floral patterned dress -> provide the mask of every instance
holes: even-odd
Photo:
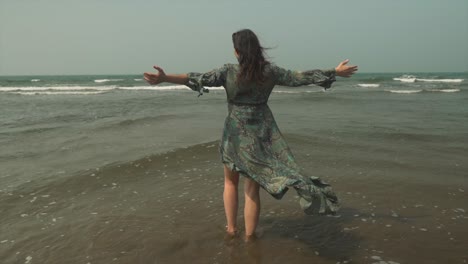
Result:
[[[265,66],[264,74],[267,80],[260,85],[255,83],[245,84],[238,84],[236,81],[239,68],[238,64],[227,64],[223,66],[206,73],[188,73],[189,80],[187,86],[201,95],[208,90],[204,87],[212,87],[223,86],[226,91],[228,106],[228,114],[225,121],[223,134],[220,146],[221,161],[232,170],[238,171],[242,175],[258,182],[262,188],[277,199],[281,199],[290,187],[294,188],[300,197],[300,204],[305,213],[310,214],[317,213],[324,214],[335,213],[339,207],[339,200],[329,185],[316,177],[303,175],[292,153],[278,127],[267,102],[272,90],[275,85],[296,86],[315,84],[329,89],[335,80],[335,70],[314,70],[302,72],[289,71],[272,64]]]

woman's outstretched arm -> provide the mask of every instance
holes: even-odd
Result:
[[[323,70],[311,70],[302,72],[300,71],[292,71],[277,67],[274,68],[276,79],[276,84],[281,85],[294,87],[299,86],[313,84],[321,86],[327,89],[331,87],[332,83],[336,80],[335,76],[345,77],[349,77],[357,71],[357,66],[348,66],[347,64],[350,60],[345,60],[336,67],[331,69]]]
[[[189,79],[187,74],[166,74],[162,68],[158,66],[156,66],[152,67],[158,71],[157,73],[153,73],[145,72],[144,74],[144,78],[149,84],[154,85],[164,82],[165,82],[184,85],[187,84]]]
[[[229,67],[226,63],[225,65],[219,68],[210,71],[205,73],[200,73],[192,72],[185,74],[166,74],[163,69],[158,66],[154,66],[158,73],[144,73],[144,78],[149,84],[154,85],[164,82],[185,85],[191,89],[198,92],[201,96],[204,92],[208,92],[210,91],[204,87],[224,86],[225,84],[227,71]]]

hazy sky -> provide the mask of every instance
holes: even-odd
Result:
[[[210,0],[78,0],[0,0],[0,75],[83,74],[137,74],[151,70],[152,65],[158,64],[170,72],[205,71],[229,62],[235,62],[231,40],[231,33],[243,28],[250,28],[256,32],[264,46],[274,48],[267,52],[276,64],[293,69],[330,68],[335,66],[341,60],[349,58],[353,64],[359,65],[361,72],[395,72],[468,71],[468,0],[346,0],[322,1],[304,0],[278,1],[242,0],[238,1]]]

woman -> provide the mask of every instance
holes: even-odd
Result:
[[[261,187],[277,199],[281,199],[290,186],[295,188],[300,198],[300,203],[305,212],[310,214],[318,210],[319,213],[335,213],[339,207],[338,199],[329,186],[316,177],[307,177],[302,175],[288,146],[279,130],[267,103],[272,90],[275,85],[294,86],[313,84],[319,85],[327,89],[335,80],[335,76],[349,77],[357,71],[357,66],[347,66],[348,60],[341,62],[335,69],[298,72],[288,71],[270,63],[264,56],[264,49],[260,44],[256,35],[249,28],[237,32],[232,35],[235,55],[238,60],[239,64],[227,64],[222,67],[206,73],[166,74],[161,67],[154,66],[158,73],[144,73],[145,80],[152,85],[167,82],[186,85],[200,94],[209,91],[203,86],[223,86],[226,90],[228,105],[228,115],[225,121],[224,130],[220,146],[221,159],[224,165],[225,182],[224,187],[224,203],[227,222],[227,233],[233,235],[237,232],[238,189],[239,175],[245,176],[245,204],[244,208],[245,234],[247,238],[254,235],[259,220],[260,206],[259,188]]]

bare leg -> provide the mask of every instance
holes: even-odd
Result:
[[[227,229],[226,231],[230,234],[235,234],[237,227],[237,222],[238,200],[238,191],[239,173],[231,170],[226,166],[224,166],[224,174],[225,178],[224,185],[224,192],[223,194],[225,211],[227,222]]]
[[[259,184],[250,178],[246,178],[244,187],[245,197],[245,202],[244,213],[246,233],[246,238],[252,237],[255,233],[256,228],[259,220],[260,208]]]

